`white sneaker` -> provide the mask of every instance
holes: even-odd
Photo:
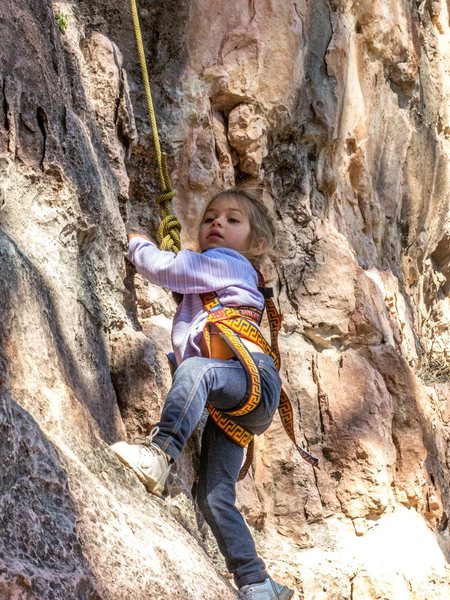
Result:
[[[170,467],[169,458],[162,449],[151,441],[158,431],[156,427],[151,433],[148,439],[148,445],[142,444],[130,444],[126,442],[117,442],[110,447],[120,461],[132,469],[139,479],[145,486],[148,491],[157,495],[161,496],[164,489],[165,483],[170,471]]]
[[[294,591],[276,582],[270,578],[267,578],[264,582],[255,584],[246,585],[240,588],[239,593],[239,597],[243,600],[288,600],[292,598]]]

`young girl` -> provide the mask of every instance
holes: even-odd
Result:
[[[118,442],[111,447],[121,461],[132,469],[150,492],[160,494],[163,490],[171,465],[175,461],[200,420],[206,405],[227,413],[241,406],[247,395],[247,375],[241,363],[233,358],[221,359],[208,357],[203,333],[208,315],[201,294],[215,291],[221,306],[263,309],[264,299],[258,288],[258,275],[255,269],[268,253],[275,240],[275,228],[267,210],[255,190],[236,187],[215,195],[207,206],[200,223],[198,235],[199,252],[184,250],[176,254],[160,250],[144,235],[130,232],[127,258],[135,265],[137,272],[153,283],[183,295],[173,321],[172,342],[178,366],[159,421],[144,444]],[[243,599],[252,600],[290,599],[294,592],[271,579],[262,560],[257,554],[252,536],[241,514],[235,506],[237,480],[243,460],[243,448],[218,427],[210,415],[203,432],[197,500],[200,509],[210,527]],[[272,357],[264,352],[254,343],[241,338],[259,372],[261,388],[259,404],[246,414],[231,416],[231,421],[253,434],[261,434],[269,427],[280,400],[281,381]]]

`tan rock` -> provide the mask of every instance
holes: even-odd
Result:
[[[264,119],[258,115],[254,107],[250,105],[240,104],[229,113],[228,120],[228,139],[231,146],[237,151],[239,158],[239,166],[242,172],[257,178],[261,168],[262,162],[267,153],[265,135],[266,125]]]

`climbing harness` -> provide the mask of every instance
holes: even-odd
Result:
[[[227,307],[222,305],[216,293],[212,292],[200,295],[208,315],[203,335],[209,357],[230,359],[235,356],[244,368],[247,380],[247,393],[239,407],[230,411],[221,411],[208,404],[209,414],[218,427],[227,435],[242,447],[248,447],[246,459],[239,475],[239,480],[244,479],[253,459],[254,435],[232,418],[248,414],[258,406],[261,400],[261,380],[259,372],[251,354],[241,339],[247,340],[257,345],[265,353],[271,355],[279,371],[280,365],[280,355],[278,345],[278,335],[281,325],[281,318],[274,303],[272,289],[264,287],[262,275],[258,272],[260,290],[265,298],[265,306],[269,322],[271,343],[267,343],[258,326],[264,313],[253,307]],[[161,149],[139,19],[136,0],[130,0],[130,5],[148,112],[161,188],[161,193],[156,199],[160,212],[160,223],[157,234],[161,249],[177,253],[180,249],[180,223],[171,210],[170,203],[177,193],[172,187],[168,171],[167,156]],[[283,388],[278,409],[285,430],[304,460],[315,467],[319,468],[319,461],[296,443],[292,405]]]
[[[168,171],[167,156],[161,149],[155,113],[152,98],[148,72],[138,13],[136,0],[130,0],[130,5],[137,47],[145,93],[148,111],[149,120],[152,133],[153,144],[159,176],[161,188],[161,193],[155,200],[159,204],[160,218],[160,222],[157,233],[158,239],[161,249],[177,253],[181,248],[180,237],[181,225],[176,217],[171,211],[170,203],[176,194],[176,190],[172,189],[171,183]]]
[[[273,299],[273,289],[265,287],[262,275],[258,272],[258,286],[265,299],[265,306],[269,323],[271,343],[269,344],[258,327],[262,319],[263,311],[248,306],[231,307],[223,306],[215,292],[200,294],[204,307],[208,314],[203,333],[203,338],[209,358],[230,358],[230,353],[240,362],[246,374],[247,382],[247,394],[237,408],[228,411],[220,410],[208,404],[207,409],[213,421],[225,434],[242,447],[248,446],[246,459],[237,480],[244,479],[253,460],[254,446],[254,435],[233,418],[245,415],[256,409],[261,400],[261,378],[253,357],[241,339],[247,340],[255,344],[266,354],[271,355],[278,370],[280,366],[280,356],[278,342],[278,334],[281,327],[281,319]],[[286,392],[282,388],[278,410],[284,429],[304,460],[313,466],[319,468],[319,460],[297,444],[295,435],[293,409]]]

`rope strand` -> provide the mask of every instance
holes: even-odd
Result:
[[[172,189],[167,162],[167,155],[161,149],[155,113],[153,103],[148,72],[138,13],[136,0],[130,0],[131,11],[138,53],[141,69],[150,125],[152,133],[153,144],[160,181],[161,194],[155,199],[159,206],[160,216],[161,222],[159,226],[157,234],[161,250],[168,250],[177,253],[180,249],[181,245],[180,240],[180,234],[181,226],[177,218],[171,211],[170,203],[176,194],[176,190]]]

